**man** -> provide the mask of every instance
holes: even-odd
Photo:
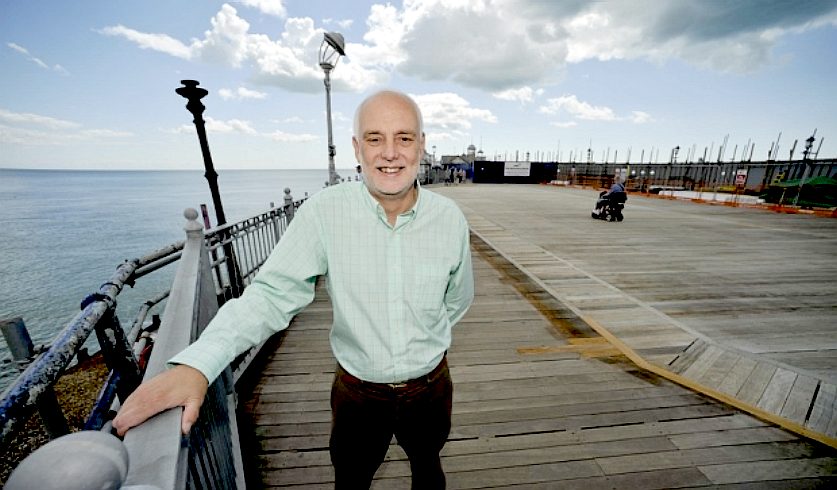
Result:
[[[338,363],[331,394],[332,420],[330,451],[338,488],[367,488],[385,456],[393,434],[410,459],[414,488],[443,488],[446,483],[439,456],[450,430],[452,386],[445,355],[451,341],[451,327],[465,314],[473,299],[473,277],[466,218],[452,201],[420,188],[416,179],[425,142],[420,111],[413,100],[399,92],[383,91],[366,98],[355,113],[353,146],[364,177],[363,182],[343,184],[318,192],[302,206],[279,243],[243,296],[224,305],[198,340],[171,360],[172,368],[139,387],[120,410],[113,424],[120,434],[166,408],[184,406],[182,429],[186,434],[196,419],[208,385],[237,354],[287,326],[293,316],[313,300],[316,277],[325,274],[334,312],[330,343]]]
[[[603,219],[608,219],[607,213],[603,212],[606,205],[614,204],[614,216],[617,221],[622,221],[621,205],[627,200],[627,196],[624,184],[623,185],[621,175],[616,175],[611,187],[607,192],[603,191],[600,194],[592,214],[592,218]]]

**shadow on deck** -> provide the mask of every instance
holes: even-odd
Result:
[[[656,488],[752,485],[761,488],[808,488],[834,485],[837,480],[837,451],[764,422],[637,367],[571,311],[475,236],[474,263],[477,296],[471,310],[456,328],[449,359],[455,385],[453,429],[442,457],[450,488]],[[253,483],[271,487],[333,488],[333,476],[328,453],[330,422],[329,392],[335,364],[327,339],[332,311],[323,287],[318,290],[317,300],[295,319],[290,328],[263,350],[264,368],[242,399],[246,422],[253,425],[254,438],[244,452],[254,467]],[[409,465],[402,450],[393,443],[372,488],[409,488]]]

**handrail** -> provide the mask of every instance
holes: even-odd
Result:
[[[166,361],[193,341],[214,315],[218,308],[201,225],[197,222],[198,212],[189,208],[184,214],[188,221],[185,226],[187,238],[157,336],[144,378],[147,380],[166,370]],[[128,432],[125,437],[124,442],[129,454],[130,462],[126,484],[149,485],[162,489],[175,488],[185,488],[189,469],[188,458],[192,437],[183,442],[180,432],[182,409],[178,407],[164,412]],[[225,392],[229,385],[222,380],[215,382]],[[215,460],[235,458],[232,454],[225,454]],[[226,487],[231,488],[235,483],[235,472],[232,481],[227,481]],[[212,393],[217,397],[219,389],[217,385]],[[237,434],[232,434],[227,439],[237,438]],[[218,407],[207,406],[208,411]],[[226,393],[221,393],[222,398],[226,398]],[[228,430],[229,424],[223,424]]]
[[[290,191],[286,189],[286,207],[272,209],[258,216],[201,233],[201,226],[197,221],[197,211],[190,209],[185,212],[187,238],[144,379],[149,379],[165,369],[165,362],[196,339],[217,311],[221,302],[229,298],[230,278],[223,274],[232,269],[245,272],[237,279],[247,285],[280,238],[298,204],[290,200]],[[199,416],[188,437],[180,436],[182,408],[169,409],[126,433],[125,444],[131,459],[126,485],[149,485],[164,489],[178,489],[193,486],[204,488],[244,488],[243,467],[235,418],[236,398],[233,385],[261,346],[256,346],[226,369],[210,386]],[[227,248],[220,245],[232,245],[236,262],[232,267],[225,267]],[[213,260],[209,254],[224,254]]]
[[[115,315],[116,300],[125,285],[133,285],[138,271],[158,268],[157,264],[163,262],[167,263],[172,255],[179,255],[184,243],[180,242],[156,250],[142,257],[125,261],[119,265],[109,280],[102,285],[97,292],[90,295],[83,301],[81,309],[53,340],[49,348],[29,365],[4,392],[0,405],[0,446],[5,446],[10,438],[30,417],[40,394],[57,382],[92,332],[98,330],[103,331],[99,337],[109,342],[110,337],[124,338]],[[115,369],[119,363],[132,363],[124,350],[126,346],[120,345],[120,360],[105,358],[109,368]],[[128,373],[127,382],[139,383],[139,369],[132,375]],[[123,374],[120,379],[125,383],[127,377]],[[134,371],[134,367],[129,365],[129,371]],[[112,332],[109,336],[104,330]]]
[[[289,189],[285,189],[285,204],[251,218],[203,232],[195,210],[188,210],[187,240],[164,247],[144,257],[121,264],[112,278],[84,302],[83,309],[56,339],[46,354],[37,359],[6,393],[0,407],[4,441],[30,416],[39,391],[53,385],[92,331],[96,330],[111,373],[85,429],[96,430],[104,426],[108,429],[107,416],[115,391],[122,400],[141,382],[136,358],[129,345],[143,332],[144,318],[152,307],[167,298],[165,311],[155,339],[143,334],[143,341],[153,345],[145,374],[146,379],[165,368],[165,361],[196,338],[223,302],[231,297],[232,285],[228,271],[246,271],[235,280],[237,284],[247,285],[278,241],[302,201],[293,202]],[[124,443],[131,455],[131,472],[126,483],[140,487],[181,488],[196,486],[211,488],[243,488],[243,473],[236,426],[234,383],[246,368],[261,345],[240,356],[211,386],[197,422],[188,438],[180,435],[180,410],[170,410],[129,431]],[[134,279],[178,260],[179,264],[171,289],[145,302],[140,309],[127,337],[115,315],[116,297],[126,284],[133,285]],[[67,436],[52,441],[60,444]],[[230,247],[219,246],[225,241]]]

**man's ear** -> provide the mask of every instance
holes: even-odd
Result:
[[[354,135],[352,138],[352,143],[354,150],[356,160],[359,164],[361,162],[360,153],[360,146],[358,141],[356,137]]]

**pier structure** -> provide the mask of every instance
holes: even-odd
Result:
[[[830,278],[837,272],[837,221],[823,218],[779,215],[762,210],[630,197],[622,224],[589,219],[595,191],[547,186],[469,185],[433,189],[456,200],[465,212],[471,226],[477,293],[474,305],[455,331],[449,361],[455,385],[453,431],[442,456],[450,488],[661,488],[736,485],[784,488],[826,487],[835,483],[837,421],[834,394],[837,373],[836,290]],[[319,297],[271,347],[257,387],[243,400],[256,435],[251,451],[258,453],[260,481],[267,487],[330,488],[333,477],[328,456],[329,388],[334,366],[327,340],[330,311],[326,297]],[[395,442],[372,488],[409,488],[409,463]]]
[[[471,229],[477,296],[471,310],[456,328],[449,358],[454,385],[453,431],[442,455],[449,488],[652,488],[728,486],[787,488],[831,487],[837,482],[837,423],[835,416],[837,288],[831,280],[837,272],[837,221],[825,218],[630,196],[621,224],[590,219],[595,190],[533,185],[468,185],[433,189],[455,200],[467,215]],[[333,476],[328,455],[329,393],[335,364],[327,340],[332,309],[321,287],[314,302],[252,359],[247,373],[224,376],[211,408],[237,402],[242,415],[220,426],[240,448],[241,457],[225,456],[224,477],[241,487],[244,476],[265,487],[332,488]],[[190,449],[216,438],[193,434],[179,441],[179,408],[128,432],[129,484],[171,488],[197,485],[215,487],[213,454]],[[169,300],[160,330],[174,327],[174,314],[190,318],[193,335],[207,318],[206,295],[178,286],[179,298]],[[409,488],[409,462],[394,442],[372,488]],[[211,271],[208,252],[192,230],[179,269]],[[186,284],[215,279],[214,293],[225,281],[216,274],[177,272]],[[168,432],[168,454],[160,448],[158,432]],[[259,269],[257,260],[240,268],[251,272]]]
[[[473,163],[473,182],[478,183],[551,183],[608,188],[617,174],[622,176],[627,188],[633,192],[656,193],[667,191],[678,191],[715,192],[759,195],[776,186],[787,186],[788,204],[794,200],[802,186],[817,178],[837,178],[837,158],[815,160],[722,161],[680,162],[628,162],[554,162],[538,161],[528,162],[479,160]],[[522,167],[525,171],[519,172],[514,167]]]

